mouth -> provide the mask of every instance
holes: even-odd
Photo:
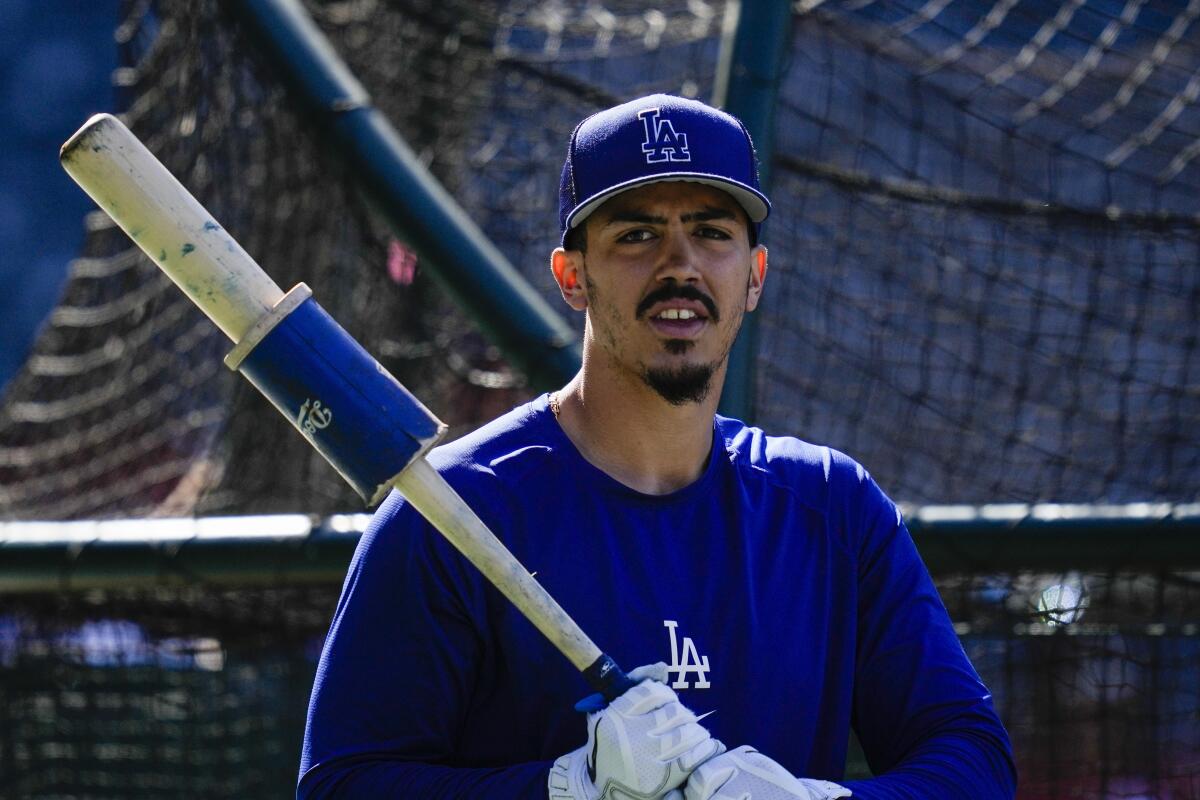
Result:
[[[671,303],[655,309],[645,316],[651,328],[664,337],[674,339],[692,339],[699,335],[709,321],[709,315],[703,310]]]
[[[646,320],[652,329],[661,336],[671,339],[693,339],[701,333],[710,321],[717,321],[718,316],[715,304],[710,297],[692,286],[665,286],[649,294],[638,306],[637,317]]]

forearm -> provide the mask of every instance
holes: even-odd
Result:
[[[874,510],[865,519],[868,535],[860,551],[860,627],[855,679],[854,728],[877,778],[852,784],[855,797],[870,800],[957,800],[1010,800],[1016,793],[1016,776],[1009,740],[988,691],[971,664],[934,585],[896,509],[872,482],[866,481],[867,507]]]
[[[985,730],[948,732],[918,747],[893,768],[875,778],[843,782],[857,800],[1012,800],[1016,791],[1016,774],[1001,730],[999,738]]]
[[[399,798],[421,798],[425,800],[460,800],[483,797],[496,800],[547,800],[546,785],[550,762],[532,762],[497,768],[465,768],[373,758],[361,758],[316,766],[304,776],[297,789],[297,800],[343,800]]]

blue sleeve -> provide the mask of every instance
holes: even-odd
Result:
[[[310,701],[302,755],[297,798],[475,798],[545,800],[549,761],[509,765],[456,763],[455,748],[475,680],[486,635],[474,621],[484,619],[482,579],[395,493],[384,504],[361,539],[350,568],[317,669]]]
[[[875,778],[845,784],[861,800],[921,799],[1010,800],[1016,792],[1016,773],[1008,736],[994,710],[990,694],[970,664],[933,583],[896,508],[859,465],[851,463],[845,491],[834,489],[835,509],[862,538],[858,543],[858,637],[852,722]]]

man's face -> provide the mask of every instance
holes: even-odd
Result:
[[[597,209],[587,220],[587,254],[568,253],[582,288],[571,305],[587,309],[586,347],[614,367],[640,379],[673,404],[700,402],[724,375],[725,362],[745,312],[756,307],[763,277],[755,250],[749,246],[749,220],[740,205],[727,193],[706,185],[683,182],[663,182],[624,192]]]

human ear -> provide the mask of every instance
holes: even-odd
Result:
[[[551,257],[551,270],[565,302],[572,308],[579,311],[584,310],[587,306],[587,300],[582,273],[584,264],[583,255],[580,251],[568,251],[560,247],[554,250]]]
[[[751,250],[751,263],[750,276],[747,294],[746,311],[754,311],[760,299],[767,270],[767,248],[762,245],[758,245]]]

